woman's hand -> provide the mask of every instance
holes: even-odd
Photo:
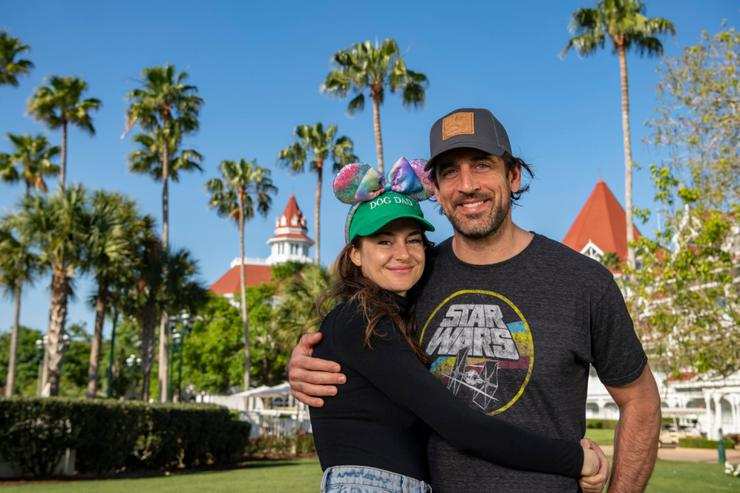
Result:
[[[600,493],[603,489],[609,476],[609,463],[607,457],[598,445],[589,439],[583,438],[580,443],[584,450],[584,461],[582,469],[582,476],[579,481],[579,485],[584,493]]]

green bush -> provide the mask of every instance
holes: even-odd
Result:
[[[249,459],[282,459],[306,456],[315,454],[315,448],[312,434],[301,433],[301,434],[280,437],[274,436],[262,436],[250,441],[247,450]]]
[[[718,445],[718,441],[714,440],[709,440],[705,438],[701,437],[687,437],[685,438],[680,438],[678,444],[679,447],[691,448],[695,448],[716,449]],[[730,449],[734,448],[735,444],[731,439],[726,438],[723,440],[725,447]]]
[[[185,404],[165,405],[128,402],[79,400],[57,398],[13,398],[0,401],[0,455],[20,469],[22,473],[37,476],[52,475],[55,466],[68,448],[76,450],[76,470],[81,473],[103,474],[127,470],[164,470],[216,464],[230,464],[243,459],[249,434],[250,425],[235,419],[227,409],[218,406]]]
[[[611,429],[611,430],[615,429],[618,422],[617,420],[601,419],[586,419],[586,428],[589,429]]]

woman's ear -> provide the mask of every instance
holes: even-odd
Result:
[[[361,262],[361,255],[359,249],[353,246],[352,247],[350,253],[350,258],[353,264],[356,266],[361,268],[362,263]]]

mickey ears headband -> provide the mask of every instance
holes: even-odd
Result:
[[[381,194],[388,191],[392,191],[406,195],[418,201],[426,200],[434,195],[434,187],[428,171],[424,170],[427,161],[419,159],[408,160],[402,156],[393,164],[384,177],[374,168],[367,164],[353,163],[344,166],[335,177],[332,184],[335,195],[340,201],[349,204],[356,204],[369,201]]]

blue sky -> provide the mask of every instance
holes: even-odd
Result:
[[[585,60],[572,53],[563,61],[557,56],[567,40],[569,15],[577,8],[594,4],[594,0],[560,1],[533,0],[464,2],[385,2],[272,2],[132,1],[123,2],[3,0],[1,27],[31,46],[30,57],[37,66],[18,88],[0,87],[0,150],[9,150],[5,132],[45,132],[54,143],[60,139],[25,114],[26,100],[49,75],[76,75],[90,83],[89,95],[102,99],[104,107],[95,115],[96,137],[90,137],[74,129],[70,132],[68,181],[123,192],[137,199],[142,210],[160,219],[160,187],[147,177],[128,173],[126,158],[132,147],[130,139],[121,140],[127,92],[135,87],[142,67],[170,63],[187,72],[205,100],[200,131],[186,142],[205,155],[205,173],[188,175],[171,187],[171,241],[175,247],[188,247],[199,261],[204,282],[215,282],[238,252],[236,229],[208,208],[204,184],[223,159],[247,158],[269,167],[280,190],[268,218],[256,218],[247,226],[247,256],[267,257],[266,241],[289,196],[294,192],[311,225],[314,183],[313,175],[292,175],[276,166],[276,153],[292,141],[292,129],[300,123],[334,123],[355,142],[357,154],[367,163],[375,160],[370,107],[352,118],[345,113],[346,102],[319,93],[319,86],[330,67],[331,54],[358,41],[395,37],[410,68],[427,74],[430,83],[424,108],[408,111],[390,94],[381,110],[386,163],[398,157],[425,157],[428,153],[428,129],[438,117],[458,106],[479,106],[491,109],[508,130],[514,152],[535,165],[536,178],[513,217],[522,226],[560,240],[598,179],[604,179],[622,201],[623,193],[623,163],[617,59],[607,50]],[[635,203],[642,207],[651,205],[652,192],[647,167],[661,156],[644,141],[650,134],[644,124],[654,112],[658,61],[630,55],[629,61],[634,157],[644,169],[635,175]],[[735,26],[738,17],[737,4],[728,0],[649,0],[648,15],[669,17],[677,25],[678,35],[664,40],[667,55],[677,55],[683,47],[698,41],[701,30],[718,31],[723,19]],[[322,204],[322,263],[329,264],[343,244],[341,227],[347,208],[334,199],[327,186]],[[48,278],[41,278],[23,298],[22,323],[45,330],[48,317]],[[92,285],[82,277],[67,321],[92,324],[92,313],[84,304]],[[0,215],[11,211],[21,194],[21,188],[0,184]],[[447,221],[433,212],[429,213],[438,228],[432,239],[439,241],[452,233]],[[12,303],[6,298],[0,299],[0,329],[10,326]]]

